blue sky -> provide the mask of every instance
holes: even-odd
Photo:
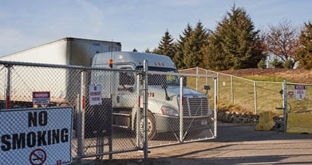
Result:
[[[237,7],[244,8],[254,23],[255,28],[263,31],[267,30],[269,25],[276,25],[285,20],[289,21],[292,25],[299,28],[303,26],[305,22],[312,21],[312,0],[209,0],[102,0],[0,0],[0,56],[16,52],[66,37],[73,37],[121,42],[122,46],[122,50],[127,51],[135,48],[139,51],[145,51],[148,47],[151,51],[156,47],[167,29],[174,39],[178,39],[178,37],[186,27],[187,23],[194,27],[200,20],[206,29],[213,30],[235,3]]]

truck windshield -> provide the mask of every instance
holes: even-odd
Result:
[[[159,72],[168,72],[168,75],[158,74],[149,74],[148,77],[148,85],[161,85],[165,84],[169,85],[178,86],[179,84],[179,80],[178,76],[174,75],[170,75],[170,73],[177,73],[177,70],[173,68],[168,68],[152,67],[148,67],[148,71],[154,72],[152,71]],[[139,66],[135,69],[139,70],[143,70],[143,67],[141,66]]]

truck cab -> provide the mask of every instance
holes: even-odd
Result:
[[[143,129],[143,122],[142,115],[139,116],[139,120],[137,120],[137,111],[142,111],[143,107],[142,102],[142,97],[138,96],[137,88],[142,84],[137,79],[137,73],[143,70],[143,61],[148,60],[148,138],[154,138],[159,133],[170,132],[178,130],[180,113],[179,102],[182,98],[183,106],[183,114],[184,122],[190,124],[198,126],[206,126],[208,122],[207,119],[211,114],[209,109],[207,95],[188,88],[184,86],[183,89],[183,96],[180,95],[180,82],[178,72],[173,62],[168,56],[148,53],[128,52],[109,52],[107,53],[99,53],[94,56],[92,64],[92,67],[111,68],[113,71],[93,71],[91,75],[91,84],[101,84],[103,90],[102,95],[103,98],[111,98],[113,111],[113,125],[134,130],[136,129],[136,121],[139,121],[139,128]],[[143,130],[140,133],[142,134]]]

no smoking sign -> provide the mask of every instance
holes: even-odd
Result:
[[[72,159],[71,150],[72,128],[72,121],[73,111],[72,107],[51,107],[47,108],[27,109],[21,109],[0,111],[0,119],[1,123],[0,132],[0,165],[15,164],[45,165],[48,164],[66,164],[70,163]]]
[[[45,163],[46,159],[46,152],[42,149],[37,149],[31,152],[29,157],[29,161],[31,165],[43,165]]]

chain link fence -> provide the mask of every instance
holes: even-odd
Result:
[[[283,97],[281,91],[283,88],[283,82],[254,81],[249,79],[244,78],[218,72],[211,71],[196,67],[197,68],[192,68],[179,71],[182,73],[197,74],[214,76],[218,77],[217,89],[218,97],[218,103],[226,102],[225,103],[235,104],[241,106],[244,110],[253,114],[258,114],[264,111],[271,111],[276,113],[280,113],[279,109],[283,104]],[[196,84],[192,84],[196,87],[194,88],[199,88],[201,83],[199,79],[195,79]]]
[[[312,84],[302,84],[286,82],[253,81],[249,79],[207,70],[197,67],[183,70],[180,70],[181,73],[200,75],[215,75],[218,79],[217,87],[218,99],[219,104],[225,103],[228,104],[239,105],[241,108],[232,112],[221,112],[222,110],[218,109],[218,119],[222,121],[229,122],[247,123],[254,122],[258,123],[258,115],[263,112],[268,112],[273,116],[273,122],[272,118],[268,119],[275,124],[272,129],[276,129],[278,131],[282,131],[290,133],[312,133],[311,125],[312,117],[311,113],[312,101]],[[202,83],[203,85],[205,81],[197,77],[191,82],[194,89],[199,89]],[[246,112],[254,114],[252,116],[246,115]]]
[[[134,70],[127,68],[116,69],[94,68],[75,66],[55,65],[0,61],[0,107],[1,111],[34,109],[39,108],[43,109],[51,107],[71,107],[73,111],[72,117],[64,119],[60,116],[59,121],[72,120],[71,156],[78,160],[94,157],[107,159],[131,156],[138,154],[123,154],[127,152],[142,150],[147,153],[148,147],[153,147],[215,138],[217,133],[216,126],[217,82],[215,77],[210,75],[190,74],[180,74],[172,72],[166,72]],[[194,80],[198,80],[202,87],[194,86]],[[14,117],[6,120],[20,120]]]

